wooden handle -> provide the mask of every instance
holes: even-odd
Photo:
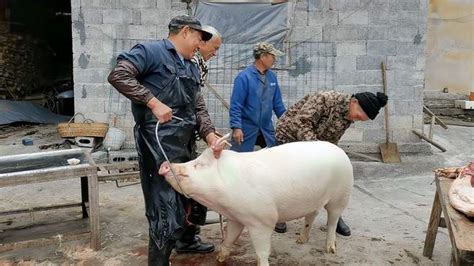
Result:
[[[388,111],[388,107],[387,109],[388,104],[387,102],[387,104],[384,108],[385,130],[386,130],[386,142],[388,145],[389,141],[389,128]],[[382,72],[383,86],[383,92],[387,95],[386,75],[386,70],[384,62],[382,60],[381,65]]]

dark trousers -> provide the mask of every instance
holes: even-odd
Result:
[[[260,132],[262,131],[259,131],[256,141],[255,145],[260,147],[263,148],[267,147],[265,140],[262,133]]]
[[[148,247],[148,266],[169,266],[169,258],[174,247],[176,242],[172,240],[168,240],[164,246],[160,250],[154,241],[150,237]],[[195,241],[196,225],[187,225],[182,236],[179,241],[185,242],[186,243],[190,243]]]

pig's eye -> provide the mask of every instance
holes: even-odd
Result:
[[[193,166],[194,169],[200,168],[204,166],[205,165],[199,162],[196,162]]]

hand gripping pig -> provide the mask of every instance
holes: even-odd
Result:
[[[276,223],[305,217],[305,224],[297,241],[301,244],[307,242],[312,224],[319,210],[324,207],[328,213],[326,248],[327,252],[335,253],[335,232],[338,219],[348,203],[353,185],[353,171],[351,163],[344,151],[335,145],[325,141],[295,142],[253,152],[239,153],[227,150],[223,151],[219,159],[214,159],[211,149],[206,149],[197,159],[184,163],[169,164],[164,161],[159,170],[159,174],[165,177],[175,190],[190,197],[211,209],[227,217],[227,231],[217,257],[218,262],[223,262],[229,257],[232,245],[240,235],[244,227],[247,227],[258,258],[258,265],[268,265],[271,243],[271,236]],[[220,141],[224,141],[229,135],[225,135]],[[175,180],[170,167],[176,175]]]

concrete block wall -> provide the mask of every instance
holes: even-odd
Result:
[[[291,48],[292,58],[290,68],[277,71],[285,102],[291,104],[310,92],[325,89],[331,89],[351,93],[363,91],[382,92],[381,60],[387,65],[387,79],[392,140],[401,143],[419,143],[419,139],[411,133],[411,129],[421,129],[422,123],[424,53],[428,0],[301,0],[290,2],[289,14],[291,29],[289,41],[300,45]],[[115,116],[116,126],[126,130],[128,134],[127,147],[134,147],[132,133],[133,121],[130,110],[130,102],[113,89],[106,80],[118,54],[139,42],[164,38],[167,34],[167,24],[172,16],[186,13],[186,5],[177,0],[150,0],[128,1],[93,0],[72,0],[72,14],[75,102],[76,110],[97,121],[113,123]],[[384,140],[383,114],[371,122],[354,124],[343,138],[343,142],[371,145]],[[227,100],[230,96],[232,81],[238,71],[227,72],[220,69],[211,70],[209,78]],[[217,127],[226,128],[226,111],[218,101],[208,95],[207,102],[211,114],[216,121],[225,121]],[[211,62],[211,66],[225,64],[225,57],[220,57]],[[225,45],[219,53],[226,54]]]
[[[391,130],[391,141],[402,143],[410,143],[419,142],[419,138],[411,133],[411,129],[420,129],[422,125],[422,113],[424,81],[424,53],[428,4],[428,0],[405,0],[401,1],[383,0],[309,0],[296,2],[293,24],[293,36],[295,40],[305,40],[309,38],[313,42],[318,42],[335,45],[333,76],[333,84],[328,83],[324,84],[326,88],[312,88],[312,91],[331,88],[340,91],[351,93],[363,91],[377,92],[382,90],[381,62],[384,61],[387,69],[387,93],[389,97],[388,107]],[[342,141],[371,143],[383,141],[385,137],[384,130],[384,115],[382,114],[373,121],[365,123],[356,123],[345,134]],[[316,33],[321,32],[320,38]]]
[[[86,117],[99,122],[107,122],[126,131],[127,135],[126,147],[134,148],[133,133],[133,120],[130,109],[130,101],[121,95],[107,83],[108,74],[114,66],[116,57],[120,52],[128,50],[137,43],[165,38],[167,34],[167,25],[171,17],[186,13],[186,5],[178,1],[158,0],[116,1],[106,0],[71,0],[72,10],[73,54],[73,66],[75,101],[75,111],[84,113]]]

